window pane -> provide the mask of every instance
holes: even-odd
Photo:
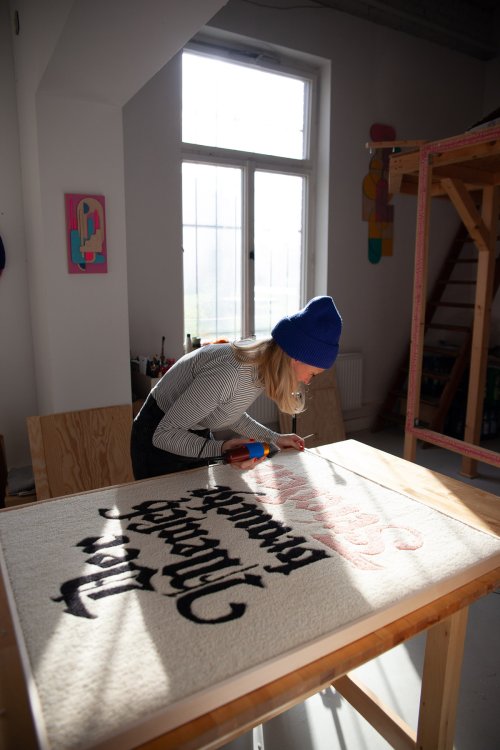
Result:
[[[258,337],[268,335],[276,322],[285,315],[295,312],[300,308],[300,299],[303,235],[303,209],[304,177],[257,171],[255,175],[255,332]]]
[[[301,79],[188,52],[184,52],[182,71],[182,137],[184,142],[300,159],[305,158],[304,141],[304,113],[306,81]]]
[[[183,191],[183,222],[185,333],[205,339],[225,338],[232,340],[241,336],[241,275],[242,229],[241,225],[242,183],[241,169],[184,162],[182,175]]]

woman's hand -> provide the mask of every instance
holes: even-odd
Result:
[[[266,455],[260,458],[250,458],[249,460],[233,462],[229,465],[233,468],[241,471],[245,471],[254,468],[267,459]],[[246,438],[230,438],[222,443],[222,454],[232,449],[251,442],[255,442],[254,440]]]
[[[223,454],[224,453],[232,449],[246,444],[253,441],[247,438],[231,438],[223,442],[221,450]]]
[[[293,448],[299,451],[303,451],[305,446],[304,439],[295,434],[282,434],[275,442],[276,446],[281,449],[289,448]]]
[[[299,451],[303,451],[305,446],[303,438],[295,434],[283,434],[275,441],[275,445],[280,449],[292,448]],[[246,471],[254,468],[264,461],[268,458],[264,456],[260,458],[252,458],[244,461],[232,462],[230,465],[235,469],[242,471]],[[222,450],[223,454],[229,450],[254,441],[247,438],[230,438],[223,443]]]

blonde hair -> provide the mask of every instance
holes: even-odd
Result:
[[[232,346],[236,358],[239,362],[255,365],[257,382],[264,387],[266,395],[275,402],[281,412],[292,415],[303,411],[305,407],[304,388],[298,381],[293,370],[291,358],[281,348],[273,338],[258,341],[245,341],[233,342]]]

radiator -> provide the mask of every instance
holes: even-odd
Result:
[[[342,410],[345,411],[361,408],[362,404],[362,389],[363,361],[361,353],[342,353],[337,356],[335,366],[336,374]]]
[[[342,411],[346,411],[361,408],[362,404],[362,386],[363,362],[361,353],[343,353],[338,355],[335,365],[335,369],[341,404]],[[246,410],[250,416],[265,425],[276,426],[279,418],[277,408],[273,401],[263,394]]]

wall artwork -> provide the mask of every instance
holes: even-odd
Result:
[[[92,273],[107,273],[107,258],[105,216],[105,196],[81,194],[65,194],[65,205],[67,236],[68,260],[68,272],[73,274]]]
[[[390,202],[390,197],[388,193],[388,176],[389,156],[393,148],[376,148],[371,155],[368,173],[363,180],[363,193],[362,216],[363,220],[368,222],[368,258],[371,263],[378,263],[383,256],[391,256],[393,251],[393,231],[394,209]],[[395,139],[396,133],[392,126],[380,124],[373,124],[370,129],[370,135],[371,141],[387,142]]]

